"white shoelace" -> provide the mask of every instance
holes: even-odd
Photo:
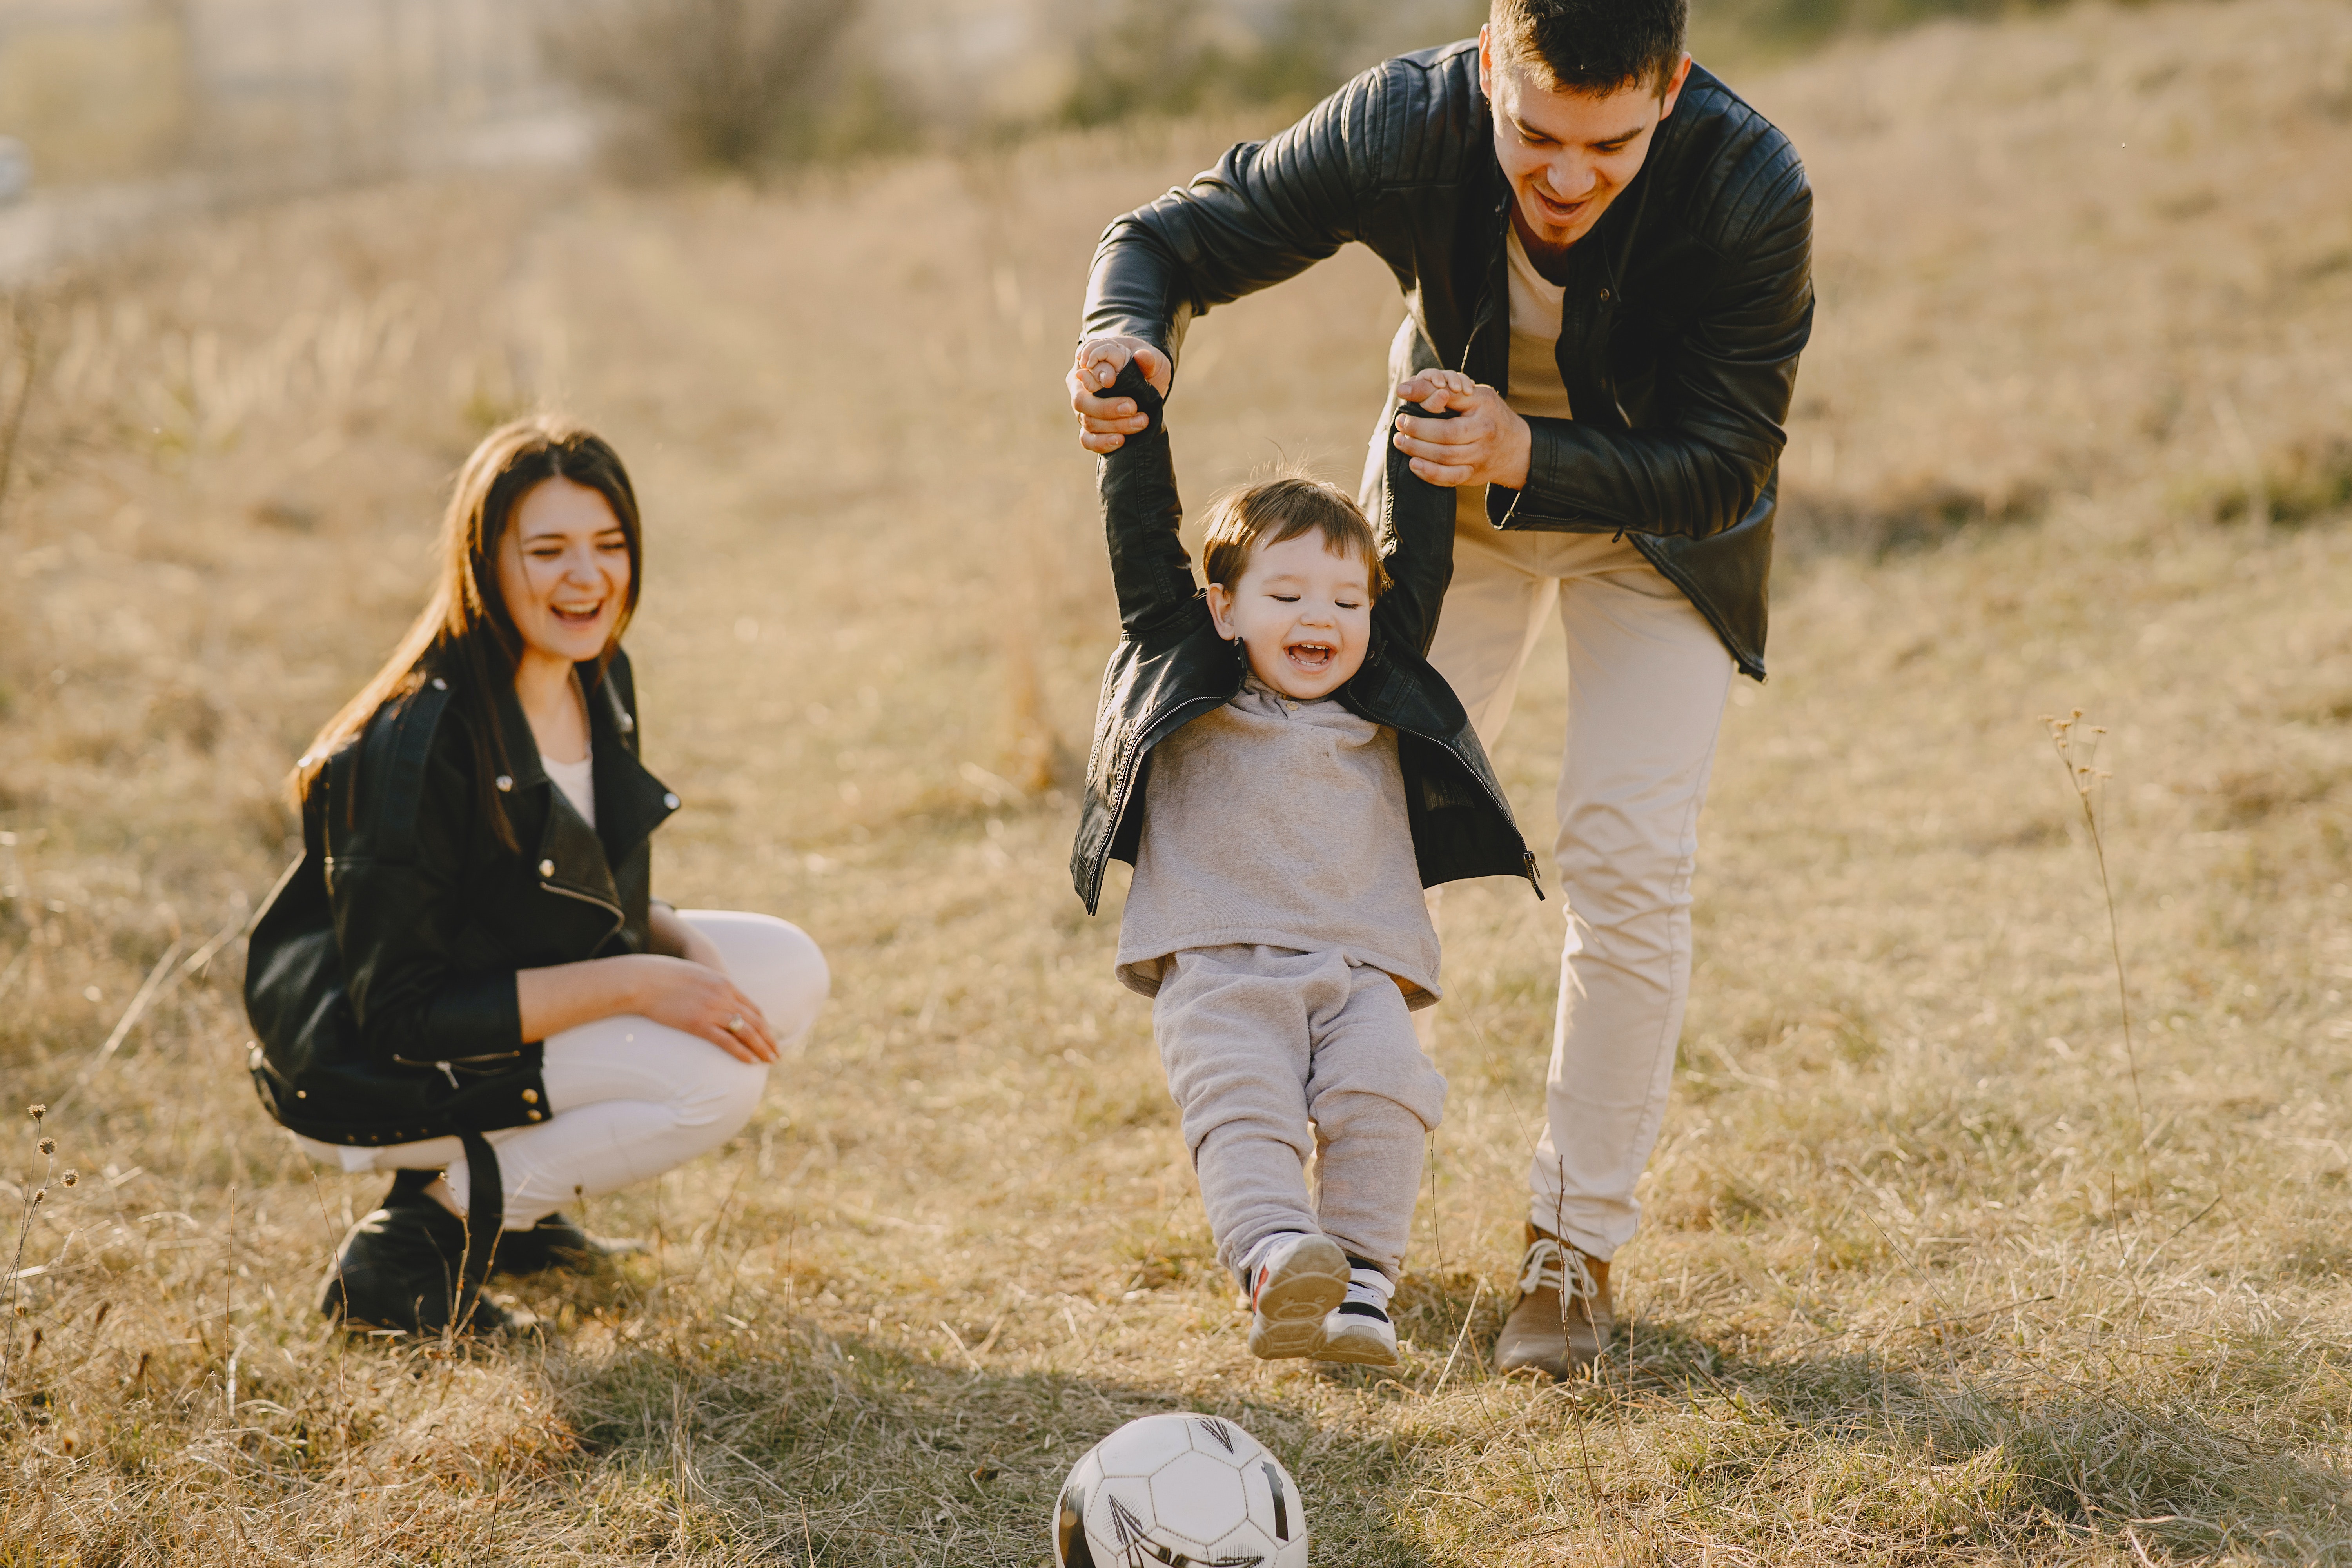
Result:
[[[1563,1300],[1597,1300],[1599,1289],[1581,1253],[1546,1236],[1531,1244],[1524,1258],[1517,1288],[1523,1297],[1547,1286],[1561,1290]],[[1572,1272],[1573,1286],[1569,1282]]]

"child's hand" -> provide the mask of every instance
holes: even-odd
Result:
[[[1409,410],[1397,416],[1393,445],[1409,458],[1412,472],[1425,482],[1445,487],[1499,484],[1515,490],[1526,486],[1531,454],[1531,428],[1494,387],[1476,383],[1462,373],[1440,369],[1422,372],[1399,385],[1398,398],[1433,413],[1453,412],[1450,418],[1418,417]]]
[[[1418,404],[1432,414],[1467,407],[1475,403],[1480,385],[1464,373],[1444,369],[1421,371],[1399,385],[1397,395],[1401,401]]]
[[[1155,390],[1166,396],[1172,383],[1172,364],[1160,350],[1140,339],[1120,336],[1090,337],[1078,345],[1067,381],[1073,411],[1080,417],[1081,445],[1093,453],[1108,453],[1123,445],[1125,437],[1149,428],[1149,420],[1129,399],[1103,395],[1132,358]]]

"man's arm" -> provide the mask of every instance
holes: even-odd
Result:
[[[1174,367],[1190,319],[1208,309],[1293,277],[1356,237],[1360,193],[1370,182],[1365,150],[1381,86],[1377,68],[1347,84],[1302,120],[1267,142],[1239,144],[1187,185],[1112,222],[1098,244],[1089,280],[1078,353],[1069,379],[1073,407],[1082,423],[1082,445],[1103,453],[1145,426],[1135,404],[1109,390],[1102,348],[1111,344],[1139,363],[1162,397],[1171,390]]]
[[[1733,527],[1753,508],[1780,456],[1800,353],[1809,338],[1814,303],[1810,274],[1811,196],[1801,169],[1790,168],[1790,188],[1736,254],[1664,365],[1660,402],[1673,413],[1664,425],[1626,431],[1605,431],[1573,420],[1532,419],[1527,481],[1515,496],[1490,495],[1490,516],[1505,501],[1497,524],[1507,529],[1591,531],[1598,524],[1635,531],[1703,538]]]
[[[1489,513],[1501,528],[1575,531],[1620,531],[1702,538],[1731,528],[1751,510],[1780,455],[1798,358],[1809,336],[1814,303],[1810,277],[1811,195],[1801,169],[1792,161],[1749,234],[1743,236],[1662,371],[1659,400],[1671,413],[1666,423],[1629,430],[1574,419],[1523,418],[1491,391],[1450,426],[1409,415],[1400,422],[1396,445],[1412,459],[1412,471],[1433,483],[1489,485]],[[1400,395],[1417,400],[1429,382],[1426,374],[1405,381]]]

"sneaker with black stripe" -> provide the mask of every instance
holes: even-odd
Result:
[[[1400,1363],[1396,1331],[1385,1309],[1391,1289],[1384,1274],[1368,1260],[1349,1256],[1350,1281],[1344,1300],[1323,1320],[1321,1342],[1312,1354],[1317,1362],[1388,1367]]]

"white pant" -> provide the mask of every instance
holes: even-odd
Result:
[[[503,1226],[521,1229],[578,1197],[597,1196],[660,1174],[721,1145],[749,1121],[765,1088],[767,1067],[741,1062],[708,1041],[636,1016],[616,1016],[556,1033],[544,1043],[543,1079],[551,1117],[543,1123],[489,1131],[506,1193]],[[829,990],[829,972],[818,946],[798,926],[755,912],[691,910],[680,917],[717,945],[730,978],[762,1011],[781,1046],[802,1044]],[[461,1213],[468,1197],[464,1145],[454,1136],[389,1146],[362,1149],[297,1138],[309,1152],[348,1172],[440,1169]]]
[[[1635,1185],[1659,1136],[1692,968],[1690,888],[1696,855],[1696,825],[1735,665],[1700,613],[1628,542],[1602,534],[1498,532],[1482,522],[1456,529],[1454,570],[1431,658],[1463,701],[1482,741],[1492,749],[1510,715],[1520,671],[1555,601],[1566,637],[1570,683],[1566,738],[1558,791],[1557,862],[1568,923],[1547,1092],[1547,1121],[1530,1165],[1531,1219],[1599,1259],[1608,1259],[1638,1228]]]

